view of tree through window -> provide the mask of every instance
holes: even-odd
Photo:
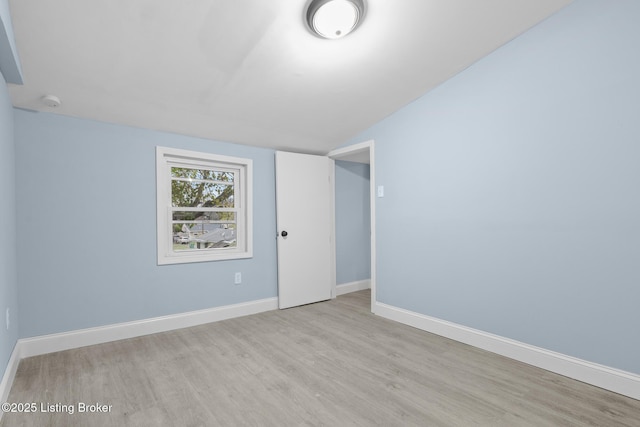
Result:
[[[199,168],[171,167],[171,182],[172,226],[174,238],[174,247],[175,251],[231,247],[236,247],[236,205],[235,201],[236,173],[231,171],[213,170]]]

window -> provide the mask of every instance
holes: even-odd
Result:
[[[157,147],[156,153],[157,169],[157,245],[159,265],[244,258],[252,258],[251,206],[252,160],[162,147]]]

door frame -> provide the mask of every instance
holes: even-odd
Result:
[[[376,223],[375,208],[376,204],[375,165],[374,140],[369,140],[364,142],[337,149],[331,151],[326,155],[331,159],[336,160],[357,161],[361,163],[366,163],[367,157],[370,168],[370,224],[371,230],[370,234],[371,282],[371,312],[375,314],[376,302]],[[336,292],[336,255],[335,222],[335,168],[332,168],[332,178],[333,183],[331,196],[332,202],[332,219],[331,257],[333,265],[332,298],[335,298]]]

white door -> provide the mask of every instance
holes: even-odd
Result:
[[[331,236],[331,225],[332,211],[330,174],[332,162],[328,157],[277,151],[276,156],[276,187],[278,270],[278,283],[279,305],[281,309],[330,299],[332,287]]]

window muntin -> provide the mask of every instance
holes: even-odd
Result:
[[[165,264],[251,257],[251,224],[250,220],[251,168],[251,160],[158,147],[157,151],[158,219],[158,264]]]

